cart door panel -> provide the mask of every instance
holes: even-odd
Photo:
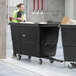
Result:
[[[31,27],[28,26],[24,26],[26,27],[21,27],[20,33],[21,45],[21,53],[26,55],[37,56],[38,56],[39,53],[37,49],[37,27],[33,26],[35,27],[31,26],[33,27],[29,26]]]
[[[21,43],[21,53],[25,55],[36,56],[38,55],[37,50],[37,44],[24,43]]]
[[[27,43],[36,43],[36,38],[37,40],[36,35],[37,33],[36,28],[30,27],[32,26],[28,27],[27,26],[25,27],[21,27],[21,29],[20,34],[21,32],[20,37],[21,41]]]
[[[56,50],[58,39],[59,28],[57,27],[50,27],[48,28],[47,26],[46,28],[42,28],[42,29],[41,33],[42,31],[41,36],[42,36],[41,39],[41,46],[42,52],[44,56],[55,56],[56,52]]]

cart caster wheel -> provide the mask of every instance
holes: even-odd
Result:
[[[39,59],[39,63],[41,66],[42,62],[42,59]]]
[[[68,63],[68,68],[71,69],[75,68],[74,67],[74,66],[71,62],[69,65]]]
[[[19,60],[21,60],[21,55],[18,55],[17,58]]]
[[[63,63],[63,61],[60,62]]]
[[[53,63],[55,61],[53,59],[49,59],[50,63]]]
[[[53,63],[54,61],[55,60],[50,60],[50,63]]]
[[[31,56],[28,56],[28,59],[31,59]]]

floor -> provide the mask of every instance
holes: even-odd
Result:
[[[7,62],[3,60],[0,60],[0,76],[42,76],[40,75],[35,73],[29,70],[21,68],[12,64]]]
[[[6,37],[7,43],[7,59],[1,60],[0,61],[0,76],[6,76],[4,75],[11,76],[9,75],[16,76],[22,76],[20,75],[25,76],[75,76],[76,74],[76,68],[70,69],[68,69],[67,64],[68,66],[68,62],[67,61],[64,67],[64,63],[54,62],[53,64],[48,61],[50,60],[46,59],[41,59],[43,60],[43,64],[41,65],[39,65],[39,58],[33,57],[32,58],[30,61],[27,56],[22,56],[22,59],[20,61],[15,58],[14,59],[10,57],[12,57],[12,51],[13,51],[12,47],[11,34],[10,27],[8,24],[7,28],[7,32],[6,30],[7,34],[7,39]],[[63,60],[64,59],[63,56],[63,49],[61,43],[61,37],[59,36],[58,47],[57,48],[57,52],[55,58]],[[60,34],[59,35],[61,35],[61,31]]]

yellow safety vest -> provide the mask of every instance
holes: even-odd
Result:
[[[17,10],[13,13],[12,20],[11,22],[15,23],[19,23],[19,21],[17,19],[17,13],[20,11],[18,10]],[[24,20],[23,12],[21,18]]]

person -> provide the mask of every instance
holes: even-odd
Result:
[[[23,13],[24,11],[24,4],[21,3],[18,5],[17,6],[18,9],[13,13],[12,20],[11,22],[16,23],[25,22]]]
[[[12,21],[10,22],[16,23],[25,22],[23,14],[24,10],[24,4],[20,3],[21,4],[17,5],[17,10],[15,10],[12,17]],[[16,56],[16,54],[14,50],[13,49],[13,54],[12,58],[15,58]]]

